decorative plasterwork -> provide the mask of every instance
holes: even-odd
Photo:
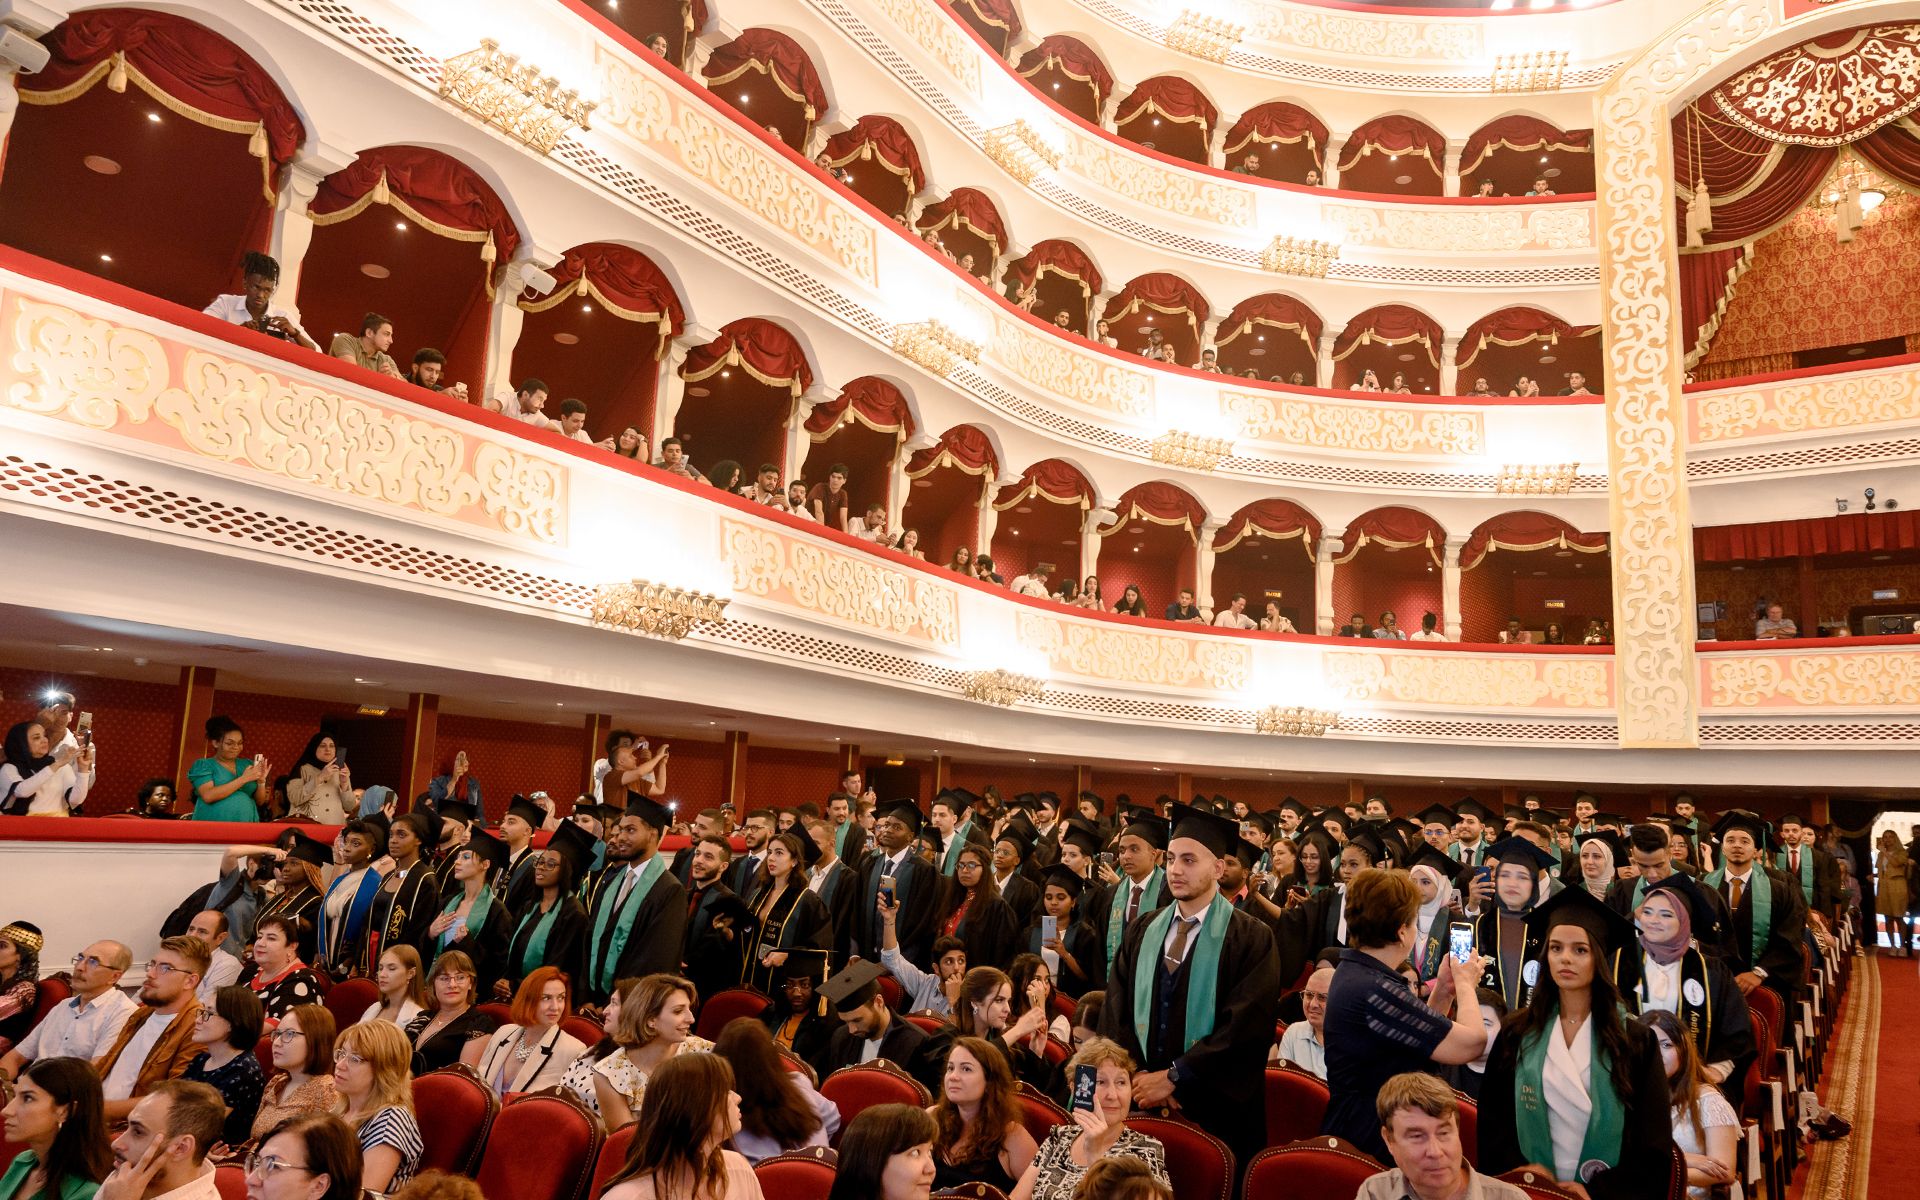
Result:
[[[956,647],[959,639],[958,594],[956,587],[922,573],[900,568],[874,555],[853,553],[761,525],[726,517],[720,522],[722,551],[736,593],[856,627],[935,647]]]
[[[1245,33],[1245,26],[1217,15],[1184,8],[1167,28],[1164,35],[1165,44],[1171,49],[1217,63],[1225,61],[1229,52]]]
[[[1852,651],[1815,652],[1715,653],[1701,656],[1701,681],[1708,707],[1718,709],[1862,708],[1880,712],[1920,709],[1920,658],[1904,648],[1863,647]]]
[[[1321,219],[1343,245],[1421,252],[1487,253],[1494,252],[1590,250],[1595,246],[1595,211],[1588,206],[1402,207],[1324,203],[1320,207]]]
[[[1429,21],[1401,16],[1353,14],[1252,0],[1244,0],[1238,9],[1249,22],[1248,39],[1271,45],[1367,58],[1468,61],[1478,59],[1485,53],[1481,28],[1471,20]]]
[[[1185,636],[1129,629],[1102,622],[1064,618],[1022,608],[1015,618],[1019,645],[1045,655],[1052,672],[1102,683],[1162,687],[1182,690],[1231,691],[1244,687],[1252,675],[1252,644],[1241,640]]]
[[[852,206],[812,179],[765,144],[748,136],[708,107],[694,103],[654,75],[635,70],[622,56],[596,41],[596,63],[607,108],[601,128],[620,132],[700,183],[710,186],[870,286],[877,283],[876,226]]]
[[[1254,189],[1197,172],[1165,166],[1144,154],[1120,148],[1077,128],[1067,133],[1068,148],[1062,166],[1099,189],[1157,210],[1234,229],[1250,228],[1255,222]]]
[[[1902,23],[1855,31],[1845,45],[1836,47],[1801,44],[1755,64],[1713,90],[1711,100],[1722,114],[1749,130],[1772,140],[1815,146],[1836,146],[1859,138],[1913,111],[1920,103],[1920,24]]]
[[[1731,390],[1691,393],[1690,443],[1693,447],[1815,432],[1850,432],[1920,422],[1920,367],[1910,364],[1882,371],[1847,373],[1788,380]]]
[[[1612,660],[1604,656],[1511,655],[1465,656],[1449,653],[1423,654],[1329,650],[1321,658],[1322,680],[1336,695],[1349,700],[1465,708],[1606,709],[1613,704]]]
[[[978,49],[960,24],[942,11],[941,7],[926,0],[870,0],[881,12],[959,81],[970,96],[978,96],[980,92],[980,58]]]
[[[1225,391],[1221,398],[1222,411],[1238,423],[1249,437],[1277,441],[1304,448],[1350,452],[1443,457],[1477,455],[1485,452],[1484,419],[1481,412],[1422,405],[1348,404],[1318,396],[1292,396],[1268,392]]]
[[[0,405],[222,464],[277,483],[318,489],[374,506],[394,506],[543,543],[558,544],[566,537],[566,470],[548,459],[468,435],[454,418],[412,416],[400,404],[369,401],[274,370],[266,370],[104,317],[90,315],[8,289],[0,298],[0,337],[9,351],[0,361]]]
[[[1155,409],[1155,378],[1152,372],[1133,369],[1107,356],[1085,352],[997,307],[992,313],[993,335],[989,353],[995,364],[1036,388],[1095,409],[1128,417],[1151,417]]]

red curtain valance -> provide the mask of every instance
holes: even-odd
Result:
[[[1055,70],[1071,79],[1089,83],[1093,89],[1096,108],[1104,105],[1114,86],[1114,77],[1096,52],[1082,41],[1069,35],[1055,34],[1046,38],[1022,56],[1016,73],[1027,79],[1043,70]]]
[[[895,384],[875,376],[863,376],[847,382],[836,398],[815,407],[808,416],[805,427],[813,442],[824,441],[850,420],[877,432],[895,434],[903,438],[913,436],[914,422],[904,395]]]
[[[1411,117],[1392,115],[1373,119],[1356,128],[1345,143],[1339,162],[1340,170],[1346,171],[1368,154],[1396,155],[1426,159],[1436,174],[1443,172],[1445,163],[1445,137],[1429,125]]]
[[[1224,347],[1240,336],[1253,332],[1256,327],[1271,328],[1300,337],[1311,352],[1316,349],[1323,332],[1323,321],[1317,313],[1302,301],[1281,293],[1261,293],[1242,300],[1220,323],[1215,340],[1216,347]]]
[[[1904,550],[1920,547],[1920,510],[1852,514],[1741,525],[1699,528],[1694,531],[1696,559],[1703,562],[1746,561],[1854,552]]]
[[[1218,118],[1218,110],[1198,87],[1186,80],[1176,76],[1162,75],[1142,81],[1118,106],[1113,120],[1116,128],[1145,114],[1176,122],[1198,124],[1209,137]]]
[[[684,310],[672,284],[650,258],[633,248],[616,243],[593,242],[570,249],[552,272],[557,282],[553,290],[539,300],[519,300],[520,307],[531,312],[544,311],[578,296],[588,296],[605,310],[625,320],[654,324],[661,335],[654,357],[663,356],[671,339],[684,329]]]
[[[1859,138],[1920,107],[1920,91],[1913,84],[1920,71],[1920,24],[1903,23],[1850,29],[1811,39],[1754,64],[1709,92],[1706,99],[1719,115],[1739,126],[1777,142],[1833,147]]]
[[[1920,189],[1920,125],[1909,115],[1883,127],[1848,147],[1867,163],[1893,180],[1910,188]]]
[[[978,189],[963,187],[955,190],[943,199],[924,208],[917,221],[918,228],[924,231],[938,232],[953,226],[966,228],[989,243],[996,259],[1006,249],[1007,239],[1004,221],[991,199]]]
[[[855,159],[876,160],[889,171],[907,180],[911,194],[917,195],[924,187],[925,177],[919,152],[911,137],[897,120],[881,115],[873,114],[859,118],[853,127],[830,138],[824,147],[829,162],[838,168]]]
[[[710,15],[706,0],[691,0],[687,16],[686,30],[689,35],[696,35],[705,29],[710,19]]]
[[[1011,0],[950,0],[955,8],[966,10],[984,24],[1006,30],[1007,44],[1011,44],[1021,31],[1021,19]]]
[[[494,190],[472,169],[441,151],[411,145],[387,145],[366,150],[351,164],[323,180],[309,209],[316,225],[332,224],[356,216],[372,203],[387,204],[433,232],[458,240],[482,242],[482,261],[510,260],[521,239],[510,215]]]
[[[965,473],[984,476],[990,479],[998,474],[997,456],[987,435],[977,427],[963,424],[954,427],[945,432],[936,446],[917,452],[909,462],[907,474],[910,479],[918,479],[943,466],[952,466]]]
[[[1003,279],[1023,287],[1033,284],[1041,272],[1052,272],[1079,283],[1085,295],[1090,296],[1100,291],[1103,285],[1103,277],[1089,256],[1078,245],[1062,239],[1047,239],[1035,244],[1023,257],[1009,263]]]
[[[1785,144],[1754,133],[1697,104],[1688,106],[1673,122],[1677,217],[1683,232],[1689,228],[1689,204],[1699,183],[1706,184],[1710,224],[1701,241],[1708,247],[1738,244],[1756,238],[1794,215],[1832,169],[1838,151],[1828,148]]]
[[[1467,139],[1462,151],[1460,171],[1463,178],[1470,175],[1493,153],[1500,150],[1527,152],[1579,151],[1590,152],[1592,148],[1592,133],[1591,129],[1564,131],[1545,121],[1525,115],[1514,115],[1495,120],[1480,128]]]
[[[1055,503],[1073,505],[1085,510],[1092,507],[1094,494],[1091,484],[1079,469],[1061,459],[1047,459],[1035,463],[1026,469],[1019,481],[1003,489],[993,504],[996,510],[1005,511],[1034,496]]]
[[[1120,516],[1116,523],[1105,528],[1102,533],[1111,533],[1135,519],[1182,528],[1197,538],[1197,532],[1206,519],[1205,509],[1196,498],[1179,486],[1164,482],[1148,482],[1136,486],[1120,497],[1113,510]]]
[[[1416,510],[1403,507],[1386,507],[1368,511],[1348,524],[1343,540],[1345,549],[1335,564],[1350,562],[1367,544],[1378,544],[1391,551],[1423,547],[1436,566],[1443,565],[1444,530],[1430,517]]]
[[[1313,561],[1321,530],[1319,521],[1300,506],[1284,499],[1270,498],[1253,503],[1239,510],[1215,536],[1214,547],[1217,553],[1230,550],[1248,537],[1258,537],[1282,540],[1299,539],[1309,561]]]
[[[16,77],[22,102],[47,106],[75,99],[104,79],[111,91],[124,92],[129,81],[174,112],[210,127],[249,135],[249,152],[262,160],[266,196],[272,200],[281,169],[294,158],[305,137],[304,124],[279,86],[260,65],[228,39],[190,20],[168,13],[132,8],[99,8],[72,14],[41,39],[51,56],[47,65],[35,73]]]
[[[1576,327],[1550,314],[1536,308],[1517,306],[1500,310],[1481,319],[1470,326],[1461,340],[1457,361],[1458,367],[1463,371],[1490,345],[1510,347],[1525,345],[1538,341],[1556,343],[1563,339],[1597,333],[1597,326]]]
[[[1153,272],[1136,277],[1127,283],[1109,302],[1102,317],[1110,322],[1119,321],[1141,307],[1163,314],[1184,316],[1197,334],[1208,318],[1209,312],[1207,300],[1197,288],[1175,275],[1164,272]]]
[[[1336,338],[1333,355],[1335,361],[1343,360],[1357,350],[1372,345],[1391,346],[1416,343],[1424,348],[1430,366],[1438,367],[1443,333],[1438,323],[1423,313],[1406,306],[1389,304],[1375,307],[1356,316]]]
[[[1316,165],[1320,166],[1329,136],[1328,127],[1312,113],[1298,105],[1281,100],[1257,105],[1247,110],[1230,129],[1224,142],[1224,152],[1230,160],[1251,142],[1261,145],[1306,143]]]
[[[1753,245],[1745,245],[1687,253],[1679,255],[1685,359],[1684,366],[1690,370],[1705,356],[1726,312],[1734,285],[1753,261]]]
[[[740,36],[713,51],[702,71],[711,85],[723,85],[752,70],[767,74],[786,96],[805,107],[806,120],[811,124],[829,107],[826,91],[810,57],[791,37],[770,29],[755,28],[743,31]]]
[[[1502,514],[1485,522],[1474,531],[1461,552],[1460,563],[1462,571],[1474,569],[1494,550],[1523,551],[1553,548],[1591,554],[1605,553],[1608,547],[1608,536],[1604,533],[1582,533],[1560,518],[1536,511],[1523,511]]]
[[[682,378],[689,382],[698,381],[737,366],[763,385],[787,388],[795,397],[812,385],[814,375],[803,348],[791,333],[776,323],[760,318],[743,318],[724,325],[719,336],[709,343],[691,350],[681,370]]]

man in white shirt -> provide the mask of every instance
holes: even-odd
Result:
[[[1451,1088],[1432,1074],[1409,1073],[1391,1077],[1377,1095],[1376,1106],[1382,1122],[1382,1134],[1396,1167],[1370,1177],[1359,1190],[1355,1200],[1526,1200],[1526,1193],[1514,1185],[1478,1173],[1466,1162],[1459,1135],[1459,1104]]]
[[[229,920],[224,912],[209,909],[197,913],[188,926],[187,935],[199,938],[213,948],[209,965],[196,990],[196,997],[203,1006],[211,1007],[219,989],[237,982],[243,966],[239,958],[222,948],[229,931]]]
[[[117,1198],[145,1200],[219,1200],[215,1164],[207,1159],[208,1152],[221,1138],[227,1108],[217,1091],[205,1083],[171,1080],[158,1085],[134,1106],[126,1127],[112,1143],[115,1166],[101,1190]]]
[[[75,698],[70,692],[52,691],[44,696],[42,705],[35,718],[46,731],[51,747],[56,753],[63,748],[71,750],[71,760],[60,768],[59,791],[67,796],[74,815],[78,815],[85,796],[97,781],[97,750],[91,734],[91,713],[81,713],[82,723],[77,725],[74,720]],[[77,788],[83,757],[86,777],[86,788]]]
[[[742,489],[740,494],[751,502],[763,506],[783,510],[788,507],[786,490],[781,483],[779,466],[763,462],[757,472],[754,483]]]
[[[570,398],[560,403],[560,418],[556,430],[569,439],[592,445],[593,440],[584,428],[588,411],[586,403],[576,398]]]
[[[243,258],[243,293],[219,295],[202,311],[207,315],[318,351],[318,345],[301,327],[293,311],[270,304],[279,282],[280,268],[276,259],[263,253],[250,251]]]
[[[1256,629],[1259,623],[1245,613],[1247,601],[1244,593],[1235,593],[1228,608],[1220,611],[1215,618],[1213,624],[1217,627],[1246,630]]]
[[[1310,976],[1302,995],[1305,1019],[1289,1024],[1275,1050],[1275,1061],[1291,1063],[1323,1080],[1327,1078],[1324,1037],[1327,997],[1335,972],[1332,966],[1321,966]]]
[[[0,1079],[13,1080],[27,1064],[43,1058],[76,1057],[93,1061],[113,1045],[126,1021],[140,1005],[116,986],[131,963],[131,951],[120,943],[108,940],[91,944],[73,959],[71,978],[74,996],[51,1009],[38,1025],[0,1060]]]
[[[1018,594],[1036,598],[1047,599],[1050,595],[1049,580],[1055,569],[1055,564],[1043,562],[1035,565],[1032,571],[1015,578],[1009,589]]]
[[[481,407],[538,428],[560,431],[560,423],[546,416],[544,409],[549,396],[548,385],[540,378],[530,377],[521,382],[513,393],[499,398],[484,400]]]
[[[1447,640],[1445,636],[1437,631],[1437,615],[1431,612],[1427,612],[1423,614],[1420,630],[1410,635],[1407,640],[1421,642],[1443,642]]]

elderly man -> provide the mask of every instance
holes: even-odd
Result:
[[[1355,1200],[1525,1200],[1526,1193],[1512,1184],[1477,1174],[1466,1161],[1460,1139],[1458,1102],[1451,1089],[1433,1075],[1407,1072],[1390,1078],[1377,1094],[1376,1103],[1382,1136],[1396,1167],[1370,1177],[1359,1190]]]
[[[1310,976],[1302,995],[1305,1019],[1289,1024],[1276,1048],[1275,1059],[1280,1062],[1289,1063],[1324,1080],[1327,1076],[1324,1031],[1328,993],[1335,974],[1333,966],[1321,966]]]
[[[114,1044],[128,1019],[140,1005],[116,986],[131,963],[131,951],[118,941],[102,940],[88,946],[73,958],[71,975],[72,997],[53,1008],[23,1040],[0,1059],[0,1079],[13,1080],[26,1065],[43,1058],[68,1057],[95,1059]]]

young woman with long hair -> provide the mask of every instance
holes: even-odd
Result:
[[[404,1029],[427,1008],[428,1000],[423,980],[424,972],[418,951],[411,945],[394,945],[381,953],[373,978],[379,991],[379,998],[362,1013],[359,1021],[384,1020]]]
[[[613,1034],[621,1049],[597,1061],[593,1068],[594,1109],[610,1130],[619,1128],[639,1113],[653,1073],[667,1060],[689,1051],[712,1051],[712,1043],[692,1035],[698,992],[690,981],[674,975],[658,974],[643,977],[622,1004],[619,1021]]]
[[[993,876],[991,850],[969,841],[957,853],[952,885],[945,890],[944,902],[935,928],[939,934],[958,938],[965,945],[968,963],[1003,963],[1013,951],[1017,937],[1015,913],[1001,896]]]
[[[901,1104],[882,1104],[865,1109],[850,1122],[840,1141],[834,1182],[827,1200],[928,1200],[936,1171],[933,1144],[938,1131],[933,1117],[922,1108]]]
[[[332,1013],[321,1004],[299,1005],[288,1012],[269,1038],[275,1072],[268,1081],[249,1134],[257,1141],[282,1122],[301,1114],[331,1111],[337,1104],[337,1092],[332,1073],[336,1028]]]
[[[661,1064],[624,1165],[601,1194],[601,1200],[762,1200],[762,1191],[745,1156],[724,1147],[741,1125],[740,1098],[732,1089],[733,1077],[727,1061],[715,1054],[685,1054]]]
[[[736,1018],[725,1027],[715,1045],[715,1053],[727,1060],[733,1070],[734,1088],[739,1096],[740,1129],[733,1137],[733,1147],[753,1163],[794,1149],[828,1145],[841,1124],[837,1107],[819,1094],[804,1076],[789,1069],[764,1025],[752,1018]]]
[[[746,902],[753,917],[751,928],[741,931],[745,941],[742,983],[767,995],[776,990],[788,953],[795,949],[830,950],[833,937],[832,919],[823,900],[809,888],[806,866],[809,848],[817,860],[819,848],[796,832],[774,833],[765,844],[760,868],[747,888]]]
[[[1050,970],[1055,984],[1064,994],[1076,997],[1103,980],[1094,978],[1101,973],[1101,949],[1094,926],[1077,910],[1086,882],[1071,869],[1055,864],[1043,876],[1041,901],[1020,942],[1026,955],[1037,956]],[[1050,941],[1045,937],[1047,917],[1052,918],[1054,934]]]
[[[1120,598],[1112,608],[1115,613],[1139,617],[1145,617],[1147,613],[1142,594],[1138,585],[1130,583],[1126,585]]]
[[[948,1055],[939,1096],[928,1111],[936,1123],[934,1185],[943,1190],[970,1183],[983,1183],[1007,1192],[1026,1170],[1038,1149],[1023,1125],[1017,1082],[1002,1051],[979,1037],[963,1036],[954,1040]]]
[[[1711,1189],[1733,1183],[1740,1135],[1740,1117],[1707,1074],[1690,1037],[1675,1013],[1658,1009],[1639,1018],[1638,1023],[1650,1033],[1657,1044],[1669,1085],[1673,1138],[1687,1159],[1688,1196],[1694,1200],[1707,1200]]]
[[[1339,851],[1332,834],[1317,828],[1309,831],[1297,841],[1299,883],[1311,893],[1317,893],[1337,883]]]
[[[101,1080],[86,1060],[75,1058],[43,1058],[28,1065],[21,1072],[12,1098],[3,1111],[6,1141],[26,1146],[0,1175],[0,1196],[25,1200],[36,1197],[89,1200],[115,1165],[105,1129]]]

